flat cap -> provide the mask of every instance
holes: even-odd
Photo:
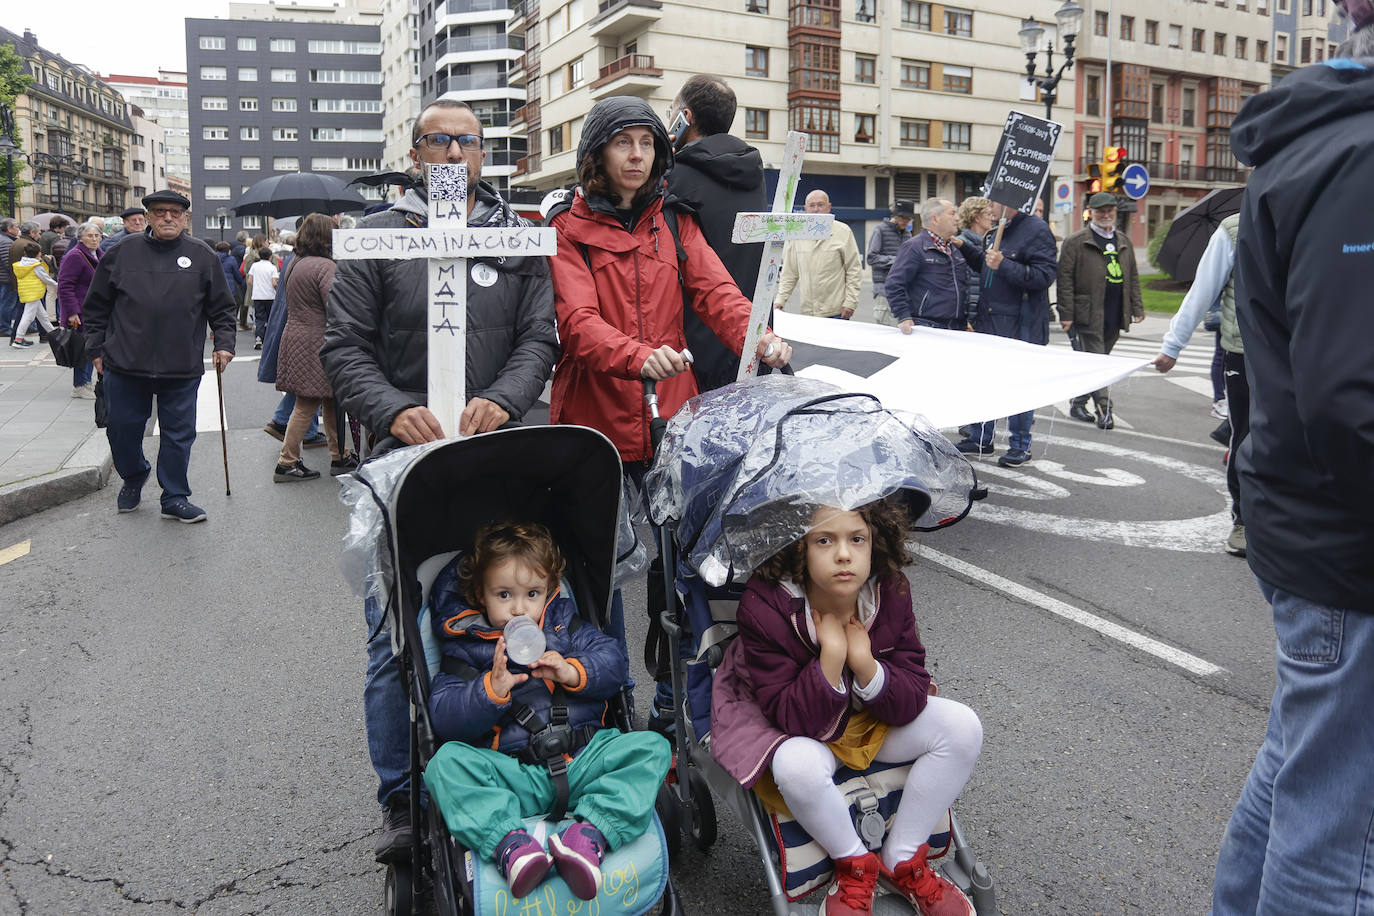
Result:
[[[159,203],[168,203],[181,206],[184,210],[189,210],[191,206],[190,200],[178,193],[169,189],[162,189],[142,198],[143,207],[148,208]]]
[[[120,216],[123,220],[136,215],[142,215],[146,213],[146,210],[142,207],[129,207],[121,212]]]
[[[1088,209],[1097,209],[1118,206],[1118,201],[1116,196],[1108,192],[1099,192],[1092,195],[1087,202]]]
[[[914,217],[915,214],[913,201],[905,199],[897,199],[893,203],[890,209],[891,216],[897,216]]]

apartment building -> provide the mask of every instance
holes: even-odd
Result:
[[[130,161],[131,201],[137,203],[144,196],[153,191],[168,187],[168,167],[165,137],[165,129],[157,121],[149,119],[144,111],[136,105],[131,105],[133,132],[130,147]]]
[[[388,171],[403,171],[411,165],[408,153],[411,146],[411,128],[421,109],[420,0],[383,0],[381,29],[383,78],[382,88],[383,106],[383,168]]]
[[[253,183],[270,176],[301,171],[333,174],[345,181],[380,170],[383,144],[380,13],[371,24],[352,24],[334,7],[332,14],[302,21],[282,17],[300,13],[302,6],[271,6],[278,18],[241,18],[239,5],[232,5],[230,19],[187,19],[185,23],[190,111],[192,191],[197,235],[221,229],[217,209],[230,207]],[[228,231],[257,231],[265,225],[261,216],[229,216]],[[375,189],[362,189],[365,196],[381,196]]]
[[[15,179],[32,183],[16,189],[12,216],[22,218],[57,209],[79,221],[120,212],[130,201],[129,152],[134,129],[129,107],[119,94],[87,68],[41,46],[33,31],[26,30],[20,35],[0,27],[0,45],[12,44],[34,82],[14,100],[15,120],[22,147],[10,156]],[[9,207],[7,181],[5,207]]]
[[[1087,191],[1088,165],[1100,159],[1103,145],[1125,146],[1130,159],[1145,164],[1152,183],[1129,228],[1134,242],[1144,246],[1154,228],[1216,187],[1244,185],[1249,173],[1233,158],[1229,129],[1244,100],[1269,86],[1274,34],[1272,0],[1085,0],[1085,20],[1080,34],[1075,109],[1074,148],[1078,163],[1078,207]]]
[[[1335,0],[1270,0],[1273,4],[1274,36],[1272,67],[1273,81],[1277,82],[1295,69],[1336,56],[1339,45],[1348,37],[1349,29],[1348,23],[1337,16]]]
[[[130,105],[142,110],[145,118],[158,124],[161,129],[166,147],[165,178],[189,184],[191,176],[190,139],[186,72],[159,70],[156,77],[124,74],[112,74],[102,78],[120,93]],[[159,188],[167,185],[159,183]]]

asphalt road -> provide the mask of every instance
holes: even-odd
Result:
[[[184,526],[158,518],[154,487],[139,513],[115,515],[115,487],[0,529],[0,550],[29,541],[29,553],[1,565],[0,740],[0,914],[374,914],[381,910],[382,872],[370,859],[379,812],[363,737],[361,697],[365,636],[361,606],[343,582],[336,562],[346,517],[331,479],[279,486],[270,479],[278,444],[260,431],[276,398],[242,360],[225,375],[232,496],[225,497],[218,433],[201,433],[191,461],[192,498],[210,513],[207,524]],[[925,536],[912,576],[918,618],[942,693],[970,704],[982,716],[987,740],[977,770],[956,806],[969,838],[993,874],[1003,913],[1204,913],[1219,839],[1261,737],[1273,683],[1272,626],[1247,566],[1219,549],[1228,529],[1219,450],[1209,439],[1208,397],[1149,371],[1120,384],[1114,394],[1122,428],[1105,433],[1048,408],[1036,421],[1036,462],[1014,472],[985,467],[993,496],[953,530]],[[754,850],[722,805],[722,837],[709,856],[687,851],[675,872],[686,902],[695,912],[764,913],[763,880]],[[633,646],[643,639],[640,615],[630,613]],[[628,606],[643,607],[642,588],[629,589]],[[307,451],[307,464],[324,465],[322,451]]]

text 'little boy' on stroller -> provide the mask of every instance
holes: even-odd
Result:
[[[364,465],[345,482],[344,501],[354,507],[344,553],[351,580],[364,583],[384,606],[411,711],[410,748],[411,814],[416,833],[411,861],[387,867],[387,913],[410,914],[431,894],[438,914],[491,914],[499,911],[522,912],[527,900],[512,901],[492,863],[480,861],[450,837],[438,805],[422,799],[423,771],[440,743],[429,714],[432,677],[438,672],[440,649],[433,638],[428,602],[435,577],[462,552],[470,550],[477,530],[495,521],[539,522],[549,530],[567,562],[562,588],[572,595],[584,624],[604,628],[622,535],[621,465],[615,447],[596,430],[573,426],[517,428],[397,450]],[[587,904],[603,914],[639,914],[661,905],[664,916],[682,911],[670,879],[662,829],[655,819],[646,835],[610,853],[604,864],[601,895]],[[562,912],[585,901],[568,900],[558,879],[551,879],[530,895],[539,897],[540,912]],[[628,731],[632,721],[624,690],[608,703],[604,725]]]
[[[945,437],[919,417],[886,410],[873,396],[848,394],[826,382],[776,375],[728,386],[692,399],[669,422],[646,480],[651,516],[660,529],[659,545],[664,557],[665,629],[670,635],[677,752],[675,792],[684,823],[697,840],[716,834],[707,784],[742,820],[760,852],[774,916],[807,912],[793,903],[828,881],[832,863],[796,823],[771,813],[711,756],[712,673],[735,633],[734,614],[742,585],[764,560],[805,536],[817,507],[855,509],[894,494],[904,495],[915,530],[932,531],[955,523],[967,514],[978,482],[970,464]],[[879,847],[896,810],[907,767],[879,765],[861,772],[840,770],[835,779],[848,796],[859,835],[871,850]],[[930,836],[932,860],[941,849],[943,874],[971,898],[981,916],[996,912],[991,878],[966,843],[951,810],[946,828]],[[874,912],[911,914],[912,908],[898,896],[879,896]],[[679,639],[693,640],[686,663],[680,659]]]

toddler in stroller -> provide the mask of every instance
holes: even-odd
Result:
[[[525,897],[540,885],[553,865],[576,897],[592,901],[600,890],[604,854],[643,834],[651,823],[657,791],[671,763],[671,749],[664,739],[651,731],[626,733],[603,727],[608,703],[625,681],[628,664],[625,647],[578,617],[572,600],[559,589],[565,561],[547,530],[539,524],[496,524],[478,531],[472,552],[456,558],[436,579],[431,594],[431,620],[442,647],[440,671],[434,679],[429,708],[436,734],[446,740],[426,766],[423,778],[453,837],[485,859],[494,860],[516,898]],[[536,621],[546,648],[526,665],[517,665],[508,654],[504,629],[519,617]],[[524,818],[550,813],[555,823],[569,811],[575,822],[549,839],[547,851],[525,827]]]
[[[746,786],[751,784],[770,809],[786,809],[835,862],[835,876],[820,911],[831,916],[871,913],[877,882],[903,897],[923,916],[973,916],[974,907],[960,889],[929,866],[927,841],[969,777],[981,749],[982,731],[978,716],[965,705],[931,694],[924,649],[915,628],[910,591],[901,567],[908,565],[905,512],[894,498],[850,510],[817,508],[806,537],[765,561],[749,582],[738,610],[739,637],[727,653],[716,681],[749,682],[753,697],[735,691],[735,702],[726,702],[730,688],[718,695],[712,749],[718,761]],[[838,765],[863,770],[874,763],[911,763],[900,802],[879,857],[867,849],[850,816],[849,803],[833,780]]]

